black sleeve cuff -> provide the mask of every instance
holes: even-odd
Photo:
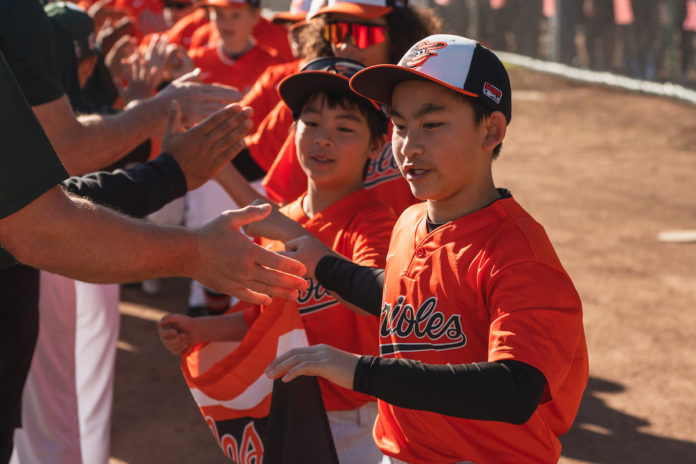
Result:
[[[338,294],[341,298],[371,314],[380,316],[384,281],[384,270],[362,266],[345,259],[330,255],[320,258],[315,269],[315,275],[319,283],[325,288]]]
[[[354,374],[353,387],[354,391],[362,393],[368,393],[370,370],[375,358],[374,356],[364,355],[359,360]]]

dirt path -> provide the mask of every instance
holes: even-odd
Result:
[[[494,165],[496,184],[507,188],[544,225],[583,300],[591,367],[591,378],[576,423],[564,439],[562,463],[696,463],[696,336],[696,243],[679,244],[658,242],[657,235],[664,230],[696,229],[696,107],[672,101],[577,83],[513,68],[513,116],[501,157]],[[225,462],[185,387],[176,361],[159,346],[153,322],[161,311],[184,312],[188,283],[183,279],[167,279],[161,295],[148,296],[132,286],[123,289],[121,348],[118,356],[112,444],[113,463],[142,463]]]

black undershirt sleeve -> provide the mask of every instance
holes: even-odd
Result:
[[[371,395],[393,405],[410,409],[428,411],[461,418],[523,424],[531,417],[541,400],[546,384],[545,376],[535,368],[525,363],[511,360],[453,365],[434,365],[406,359],[388,359],[370,356],[361,356],[354,375],[354,390]]]
[[[384,282],[384,269],[372,268],[358,265],[348,260],[330,255],[320,258],[315,269],[315,275],[320,285],[329,290],[334,292],[346,301],[376,316],[380,316]]]
[[[528,420],[539,405],[545,390],[546,380],[543,374],[531,365],[518,361],[510,360],[464,364],[432,365],[413,360],[362,356],[355,370],[353,390],[374,396],[396,406],[412,409],[428,411],[461,418],[522,424]],[[314,271],[318,282],[327,289],[333,291],[347,301],[375,315],[380,316],[384,279],[384,270],[361,266],[342,258],[328,255],[320,259]]]
[[[246,147],[231,161],[234,166],[245,179],[250,182],[255,181],[264,177],[266,173],[254,160],[251,156],[249,151]]]
[[[170,155],[163,153],[153,160],[124,169],[118,169],[112,172],[101,171],[78,177],[71,177],[62,183],[63,189],[73,194],[87,198],[96,203],[135,217],[143,217],[158,210],[169,202],[184,195],[187,190],[185,177],[178,164]]]

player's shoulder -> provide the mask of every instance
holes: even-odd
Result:
[[[407,207],[398,217],[397,226],[402,225],[412,224],[412,223],[420,220],[427,215],[427,202],[418,202]]]
[[[498,202],[497,209],[500,213],[501,220],[496,228],[488,237],[488,243],[491,248],[499,250],[505,255],[510,262],[518,262],[535,261],[555,266],[561,265],[554,248],[543,225],[539,222],[518,203],[512,197]]]

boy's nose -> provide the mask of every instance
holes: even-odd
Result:
[[[314,140],[314,143],[319,145],[322,146],[329,146],[333,145],[332,137],[330,135],[326,129],[318,131]]]
[[[401,149],[401,153],[407,158],[422,155],[424,151],[424,148],[416,131],[410,131],[402,140]]]

